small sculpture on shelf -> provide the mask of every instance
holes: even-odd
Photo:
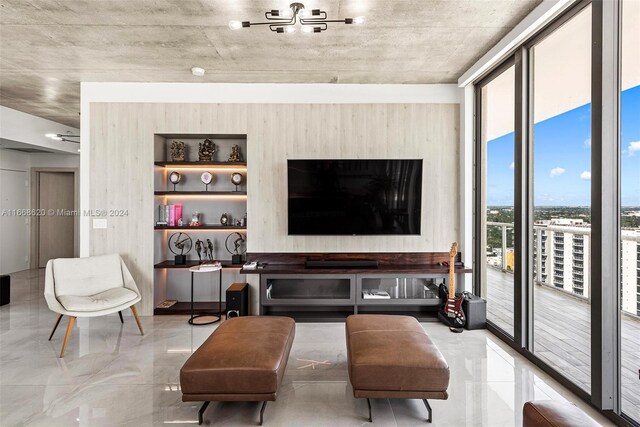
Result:
[[[199,215],[201,215],[197,212],[195,212],[192,216],[190,223],[189,221],[189,226],[192,227],[198,227],[202,225],[200,221]]]
[[[225,247],[228,252],[232,255],[232,264],[243,264],[243,255],[246,250],[246,241],[245,236],[237,232],[235,232],[228,235],[225,241]],[[233,241],[234,248],[233,251],[229,249],[229,239],[232,237],[237,237]]]
[[[206,256],[206,250],[204,247],[204,243],[199,239],[197,239],[195,246],[199,261],[200,265],[202,262],[202,253],[204,250],[205,254],[205,258]]]
[[[206,161],[212,161],[214,153],[217,151],[217,147],[210,139],[206,139],[201,143],[199,145],[199,149],[198,153],[199,157],[199,161],[203,162]]]
[[[224,213],[221,216],[220,221],[221,225],[226,226],[231,225],[231,218],[230,214]]]
[[[227,162],[242,162],[242,158],[239,145],[235,144],[232,146],[232,150]]]
[[[234,191],[238,192],[238,186],[242,184],[243,180],[243,175],[237,172],[235,172],[231,174],[231,181],[235,186],[236,187]]]
[[[207,238],[206,241],[207,241],[208,257],[209,261],[213,263],[214,259],[213,252],[214,252],[214,248],[213,244],[211,240]]]
[[[170,183],[173,184],[173,191],[176,191],[176,184],[178,184],[181,180],[181,174],[178,172],[174,171],[170,173],[169,178]]]
[[[175,265],[186,265],[188,252],[192,249],[192,245],[193,245],[191,237],[184,233],[180,232],[179,233],[175,233],[170,236],[168,244],[170,250],[175,256]]]
[[[213,176],[210,172],[205,172],[201,174],[201,180],[205,185],[205,191],[208,191],[208,185],[209,185],[213,182],[214,178],[214,174]]]
[[[171,161],[176,162],[180,162],[185,161],[185,142],[173,140],[170,147],[171,157]]]
[[[246,227],[247,225],[247,214],[246,212],[244,216],[241,220],[241,224],[239,224],[243,227]]]

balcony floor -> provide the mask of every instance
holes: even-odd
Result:
[[[536,355],[585,390],[590,390],[590,306],[587,302],[553,289],[537,284],[534,293],[534,351]],[[636,420],[640,420],[640,380],[637,373],[640,368],[640,321],[624,315],[622,321],[622,411]],[[491,268],[487,268],[487,303],[488,319],[509,333],[513,334],[513,275]]]

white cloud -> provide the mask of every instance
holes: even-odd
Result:
[[[589,138],[585,140],[584,143],[585,146],[590,147],[591,145],[591,138]]]
[[[628,148],[629,156],[634,156],[636,152],[640,152],[640,140],[638,141],[634,141],[630,142]]]
[[[509,169],[512,169],[512,171],[515,167],[515,162],[512,162],[509,167]]]
[[[583,180],[591,180],[591,172],[589,171],[584,171],[580,174],[580,178]]]
[[[561,175],[565,173],[566,171],[567,170],[561,167],[554,167],[550,172],[550,177],[556,177]]]

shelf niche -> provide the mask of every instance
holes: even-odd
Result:
[[[154,314],[185,314],[185,307],[190,307],[190,267],[199,263],[195,247],[196,240],[211,241],[214,248],[214,257],[223,263],[222,282],[223,302],[226,289],[234,282],[245,282],[240,272],[241,265],[231,265],[230,255],[225,248],[225,240],[229,234],[238,232],[246,236],[246,226],[222,225],[220,219],[223,213],[230,214],[233,222],[244,217],[247,211],[247,194],[246,190],[247,170],[247,135],[207,134],[156,134],[154,138],[154,230],[160,231],[154,234]],[[194,299],[196,310],[208,312],[217,308],[219,274],[215,273],[195,275]],[[168,240],[172,233],[187,233],[192,238],[193,246],[187,257],[187,265],[174,265],[174,254],[168,250]],[[182,204],[182,226],[157,225],[159,206]],[[199,144],[205,139],[211,139],[217,147],[212,161],[198,161]],[[173,140],[185,142],[185,161],[172,161],[170,147]],[[233,145],[240,146],[242,162],[227,162]],[[207,170],[215,176],[213,182],[206,188],[199,177]],[[187,226],[196,210],[200,215],[200,222],[205,224],[197,228]],[[172,171],[181,173],[181,181],[174,187],[167,178]],[[236,172],[243,174],[243,183],[237,187],[231,182],[231,174]],[[157,308],[158,304],[166,300],[177,300],[176,306],[168,309]]]

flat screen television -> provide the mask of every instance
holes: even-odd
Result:
[[[339,160],[288,160],[288,235],[420,235],[421,229],[422,160],[409,159],[395,160]]]

